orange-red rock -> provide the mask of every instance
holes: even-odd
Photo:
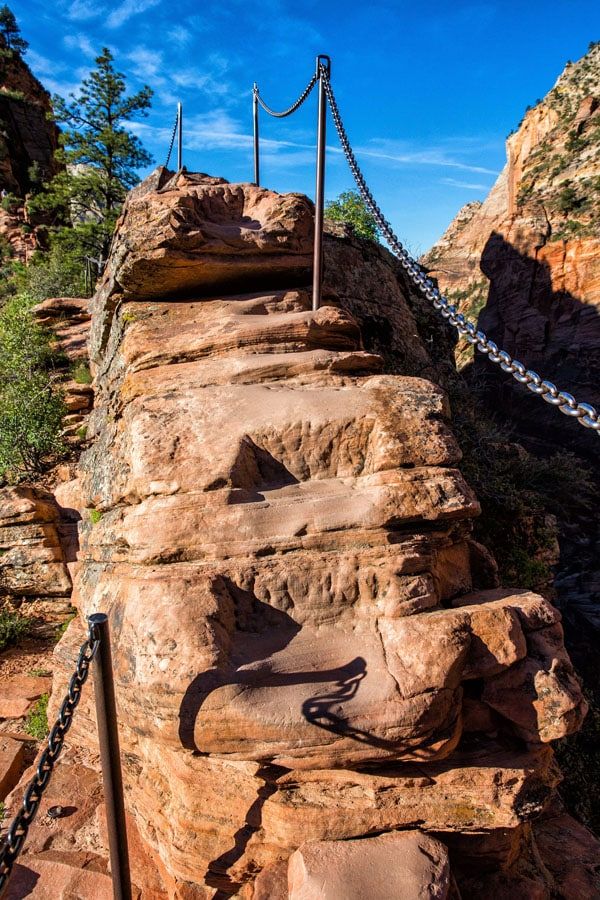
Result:
[[[309,208],[304,199],[182,174],[165,183],[160,172],[135,191],[126,206],[104,281],[95,298],[92,331],[97,402],[89,425],[94,442],[81,461],[77,484],[63,489],[61,503],[83,511],[74,595],[83,617],[98,609],[110,614],[128,808],[173,897],[198,898],[233,894],[264,867],[286,859],[304,842],[343,841],[399,829],[420,829],[457,841],[462,853],[497,867],[516,857],[529,821],[551,799],[558,777],[547,742],[578,727],[586,707],[559,637],[557,612],[544,600],[527,592],[482,592],[473,577],[470,523],[478,503],[462,476],[445,395],[424,378],[391,374],[383,356],[364,349],[357,321],[344,307],[352,305],[350,275],[333,303],[312,313],[309,294],[299,284],[310,247]],[[82,638],[82,621],[74,621],[58,647],[55,707]],[[533,667],[544,682],[541,695],[522,689],[518,717],[500,686]],[[90,694],[79,707],[71,735],[78,746],[96,747]],[[463,735],[465,698],[488,711]],[[390,268],[384,277],[387,301],[402,288]],[[336,260],[355,258],[358,244],[342,240]],[[426,348],[413,339],[412,362],[430,365]],[[525,729],[533,748],[516,750]],[[377,271],[385,272],[385,256],[377,252]],[[549,727],[556,704],[565,712]]]

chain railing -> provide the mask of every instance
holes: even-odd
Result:
[[[70,679],[67,691],[38,762],[35,773],[25,791],[21,806],[8,828],[6,836],[0,846],[0,898],[5,891],[12,871],[26,841],[32,821],[37,813],[61,752],[93,663],[95,687],[96,707],[107,818],[114,896],[120,900],[131,900],[131,893],[118,736],[108,621],[105,614],[95,614],[88,618],[88,635],[80,649],[75,669]]]
[[[177,106],[177,111],[173,127],[168,151],[164,167],[168,169],[176,137],[177,136],[177,168],[179,172],[182,167],[182,153],[183,149],[182,145],[183,125],[183,111],[181,102],[179,102]]]
[[[288,108],[280,112],[275,111],[268,106],[260,96],[258,85],[254,82],[253,91],[254,176],[254,184],[260,186],[259,139],[259,106],[272,117],[283,118],[290,116],[300,108],[307,99],[318,82],[319,88],[317,130],[316,180],[314,232],[312,306],[315,311],[320,307],[322,287],[322,254],[324,206],[326,128],[326,98],[324,90],[324,79],[320,76],[323,70],[330,74],[331,62],[328,55],[317,55],[315,73],[295,102]]]
[[[418,263],[413,259],[395,234],[370,192],[349,141],[331,84],[327,67],[320,65],[320,78],[325,90],[342,148],[359,191],[367,207],[373,216],[383,236],[398,259],[415,287],[430,301],[435,309],[454,326],[461,335],[494,363],[533,393],[539,395],[549,404],[557,407],[564,415],[575,418],[584,427],[600,432],[600,417],[598,411],[590,404],[578,401],[568,392],[559,390],[553,382],[545,379],[503,350],[472,322],[459,312],[456,306],[448,301]]]

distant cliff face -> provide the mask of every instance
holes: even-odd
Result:
[[[438,280],[440,287],[502,347],[582,400],[596,404],[600,401],[600,102],[600,42],[575,64],[569,62],[553,89],[527,113],[518,128],[507,140],[507,163],[485,202],[465,205],[444,235],[421,260]],[[535,400],[501,375],[502,383],[494,381],[500,404],[523,422],[530,418]],[[562,421],[556,425],[561,435],[580,442],[586,434]],[[459,344],[459,364],[471,361],[472,351]],[[474,362],[477,368],[490,367],[482,357]],[[542,420],[553,411],[542,410]]]
[[[29,190],[32,178],[31,169],[36,165],[39,178],[46,178],[55,172],[54,153],[58,144],[58,128],[47,119],[47,114],[51,109],[50,95],[32,73],[23,59],[17,53],[3,58],[0,70],[0,188],[23,198]]]

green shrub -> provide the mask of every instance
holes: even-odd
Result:
[[[71,370],[71,377],[77,384],[92,384],[92,377],[88,365],[83,362],[78,362]]]
[[[77,614],[77,610],[73,609],[69,614],[67,619],[63,622],[56,626],[56,631],[58,639],[65,633],[68,627],[71,622]]]
[[[358,236],[378,241],[379,229],[376,222],[359,193],[355,191],[347,191],[341,193],[336,200],[327,202],[325,210],[325,218],[331,221],[349,224]]]
[[[50,297],[63,297],[87,296],[85,280],[85,249],[66,245],[53,236],[50,250],[45,252],[37,252],[19,278],[19,286],[22,292],[27,293],[36,304]]]
[[[102,517],[102,512],[97,509],[90,509],[89,512],[90,521],[94,524],[98,524]]]
[[[53,355],[50,335],[36,323],[31,313],[32,301],[28,295],[17,295],[9,300],[0,311],[0,479],[16,481],[24,474],[41,473],[47,459],[55,457],[65,450],[61,437],[61,424],[65,409],[61,394],[55,388],[52,375]]]
[[[0,613],[0,651],[15,644],[28,633],[30,625],[29,619],[16,612],[8,610],[2,610]]]
[[[565,185],[559,193],[556,202],[557,210],[564,215],[578,208],[582,205],[582,201],[577,192],[570,184],[565,183]]]
[[[7,193],[0,202],[0,206],[1,206],[3,210],[11,214],[16,212],[22,204],[22,201],[12,193]]]
[[[49,730],[48,725],[47,710],[49,694],[45,693],[39,699],[30,711],[27,717],[24,728],[25,732],[40,742],[47,736]]]

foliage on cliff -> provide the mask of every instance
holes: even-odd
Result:
[[[96,67],[82,83],[78,93],[66,100],[58,96],[53,97],[55,121],[63,126],[57,156],[62,169],[30,204],[31,211],[51,213],[57,238],[64,241],[64,228],[73,228],[71,240],[78,239],[82,255],[105,257],[120,209],[127,192],[138,180],[137,169],[152,162],[138,138],[125,126],[138,115],[146,115],[151,103],[152,91],[147,85],[135,94],[127,96],[125,76],[115,70],[111,50],[105,47],[96,59]]]
[[[0,310],[0,481],[14,481],[24,474],[40,474],[47,460],[61,453],[64,449],[60,434],[62,418],[65,412],[62,398],[53,381],[54,353],[49,333],[35,323],[31,313],[33,302],[29,296],[21,294],[10,299]]]

